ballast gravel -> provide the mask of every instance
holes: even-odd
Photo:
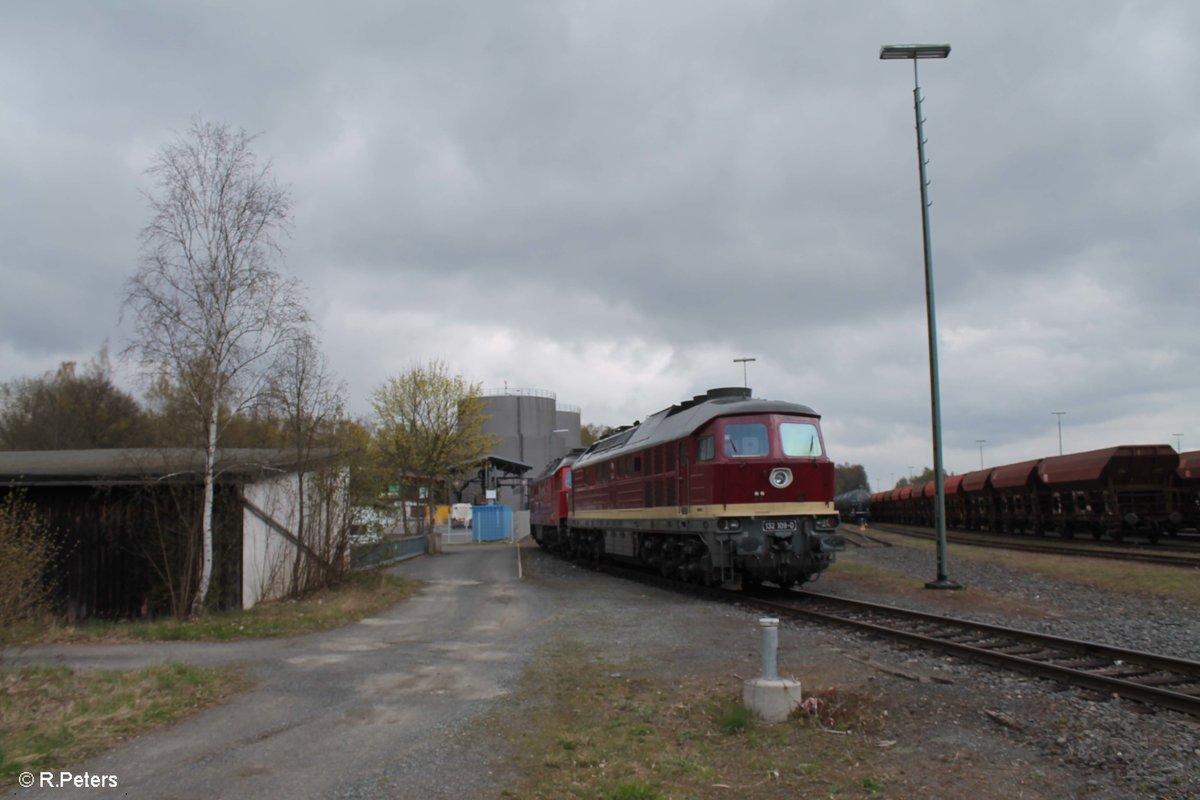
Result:
[[[780,673],[829,675],[831,670],[850,684],[875,687],[890,710],[887,734],[919,755],[905,771],[919,784],[944,787],[941,796],[1004,797],[1081,797],[1105,800],[1200,798],[1200,720],[962,660],[919,650],[850,631],[786,622],[780,632]],[[535,550],[527,550],[530,578],[563,597],[560,614],[571,618],[570,633],[595,649],[597,658],[652,659],[657,672],[681,677],[706,674],[753,678],[758,660],[757,613],[737,606],[701,601],[599,575]],[[1194,659],[1200,656],[1200,610],[1166,600],[1118,595],[1075,583],[1012,570],[991,563],[962,560],[952,563],[953,580],[1039,611],[1039,615],[963,611],[963,615],[987,622]],[[838,558],[911,577],[917,586],[934,577],[929,551],[901,546],[852,549]],[[936,598],[897,601],[886,592],[867,585],[835,567],[805,589],[946,613]]]

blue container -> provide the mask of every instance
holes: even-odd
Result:
[[[508,506],[486,505],[475,505],[472,509],[472,539],[477,542],[506,541],[512,539],[512,508]]]

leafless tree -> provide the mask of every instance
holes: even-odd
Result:
[[[205,458],[201,574],[191,611],[203,609],[213,568],[213,521],[214,465],[225,421],[259,402],[267,388],[277,358],[296,337],[304,335],[310,321],[297,282],[276,270],[271,263],[282,254],[280,239],[289,228],[290,196],[276,184],[269,164],[260,164],[251,148],[254,136],[196,119],[187,133],[160,150],[148,171],[156,188],[147,194],[152,219],[142,232],[142,252],[139,270],[127,285],[126,306],[136,317],[135,339],[126,351],[135,355],[151,379],[165,378],[181,389],[192,411],[203,421]]]
[[[342,434],[342,423],[345,417],[345,386],[332,375],[314,337],[304,336],[293,339],[284,350],[281,367],[274,376],[270,393],[273,412],[279,419],[283,443],[295,450],[299,461],[296,528],[293,533],[306,547],[295,547],[289,590],[295,596],[326,585],[340,577],[349,542],[350,519],[339,520],[330,515],[349,512],[349,503],[338,503],[339,471],[325,464],[315,470],[311,468],[318,448],[336,453],[338,462],[344,462],[350,448]]]

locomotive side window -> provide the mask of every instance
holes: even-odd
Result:
[[[698,439],[697,461],[700,462],[712,460],[715,456],[715,444],[713,436],[705,436]]]
[[[816,426],[808,423],[781,423],[780,428],[780,435],[785,456],[822,456],[822,450]]]
[[[741,457],[764,456],[769,455],[769,447],[767,435],[767,426],[763,423],[731,423],[725,427],[725,455],[731,457]]]

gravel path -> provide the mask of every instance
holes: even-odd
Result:
[[[122,777],[119,793],[92,797],[267,798],[499,797],[517,781],[508,731],[524,724],[539,699],[518,686],[521,674],[542,643],[555,638],[579,641],[601,661],[640,667],[659,681],[701,677],[719,691],[738,691],[741,679],[758,674],[758,614],[739,607],[705,602],[592,573],[530,547],[524,549],[525,579],[516,580],[512,547],[453,548],[448,555],[406,562],[396,570],[428,581],[427,590],[375,619],[325,634],[275,642],[177,646],[134,645],[27,650],[21,659],[126,667],[148,659],[248,663],[258,688],[224,706],[130,742],[75,769]],[[1143,708],[836,629],[786,623],[780,634],[779,669],[813,687],[833,687],[870,698],[886,716],[887,757],[903,765],[905,793],[887,797],[1058,798],[1200,798],[1200,723],[1172,712],[1147,713]],[[965,560],[952,560],[952,578],[1044,611],[1038,619],[977,611],[986,620],[1196,658],[1200,613],[1171,603],[1126,598]],[[932,571],[928,551],[899,546],[852,550],[842,557],[924,581]],[[834,566],[813,589],[873,600],[886,600]],[[944,611],[938,599],[918,593],[904,603]],[[59,797],[49,792],[16,796]]]
[[[141,736],[83,764],[67,766],[72,773],[116,777],[117,790],[87,790],[88,797],[170,798],[177,800],[304,798],[484,797],[495,793],[488,775],[492,755],[459,735],[473,719],[512,690],[548,629],[543,623],[555,611],[550,596],[518,578],[516,552],[511,545],[464,548],[406,563],[396,570],[426,582],[419,594],[376,617],[327,633],[276,641],[227,644],[89,646],[28,648],[5,660],[12,662],[48,662],[80,667],[128,668],[169,660],[208,664],[227,662],[245,663],[256,688],[170,727]],[[17,797],[70,797],[80,789],[15,791]]]

